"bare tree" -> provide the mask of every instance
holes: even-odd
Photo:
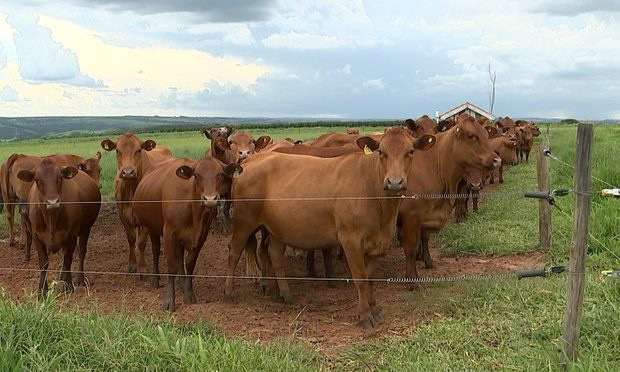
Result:
[[[489,112],[492,114],[493,112],[495,99],[495,95],[496,89],[495,91],[496,79],[496,70],[491,71],[491,63],[489,63],[488,68],[489,77],[490,81],[489,102],[489,106],[490,108]]]

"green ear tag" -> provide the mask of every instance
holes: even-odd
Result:
[[[369,145],[365,145],[363,151],[364,149],[364,153],[367,155],[373,154],[372,153],[373,151],[367,146]]]
[[[239,174],[239,172],[236,168],[233,174],[233,178],[238,176]]]

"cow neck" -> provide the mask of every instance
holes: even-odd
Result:
[[[223,162],[225,162],[225,150],[222,149],[217,146],[216,147],[214,143],[212,143],[211,148],[214,159],[215,158]]]
[[[369,196],[373,197],[392,196],[395,194],[388,193],[383,189],[384,179],[380,176],[381,170],[379,156],[376,152],[370,155],[360,154],[355,154],[348,159],[355,159],[359,162],[361,171],[359,174],[366,182],[364,182],[365,188],[363,195],[356,196]],[[393,225],[394,220],[397,215],[399,206],[402,200],[399,198],[385,198],[387,199],[369,200],[365,202],[380,206],[379,207],[380,214],[379,218],[380,228]]]
[[[442,184],[442,194],[456,194],[458,189],[458,184],[461,179],[463,174],[463,170],[455,159],[454,153],[454,149],[457,140],[453,129],[451,129],[442,136],[438,136],[438,140],[434,147],[435,149],[436,161],[438,173]]]
[[[41,213],[42,218],[45,223],[47,231],[46,231],[49,236],[49,241],[54,243],[53,238],[53,233],[57,230],[58,222],[63,211],[65,207],[61,203],[59,208],[55,209],[47,209],[46,204],[39,204],[39,208]],[[41,199],[40,196],[38,202],[40,203]],[[60,200],[62,200],[62,195],[61,193]]]
[[[204,229],[209,227],[206,220],[210,212],[210,208],[205,207],[201,202],[190,202],[190,206],[191,210],[193,226],[199,226],[202,228],[198,229],[198,235],[192,236],[192,243],[195,247],[200,239],[204,232]],[[191,188],[194,193],[192,199],[197,200],[201,199],[199,193],[195,192],[196,188],[196,182],[193,176]]]

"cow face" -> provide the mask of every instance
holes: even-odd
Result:
[[[455,159],[459,160],[467,167],[482,169],[492,170],[501,163],[500,159],[491,148],[489,140],[489,133],[473,119],[474,118],[468,115],[465,117],[460,116],[458,124],[452,130],[456,139],[454,145]]]
[[[518,145],[516,141],[512,141],[507,138],[502,138],[500,143],[495,150],[497,154],[502,159],[502,164],[509,165],[513,165],[517,164],[518,159],[517,158],[517,152],[516,152]]]
[[[426,115],[424,115],[417,119],[418,120],[406,119],[405,123],[407,127],[411,132],[414,137],[420,137],[426,134],[433,135],[437,133],[437,127],[435,122]]]
[[[243,169],[240,165],[233,163],[224,166],[223,164],[216,159],[211,157],[206,157],[196,163],[193,167],[186,165],[180,166],[175,173],[179,177],[186,180],[193,180],[195,194],[202,202],[205,207],[209,208],[213,208],[217,206],[220,199],[220,195],[229,193],[231,182],[235,172],[241,173]]]
[[[380,171],[383,176],[383,189],[389,192],[401,193],[407,190],[407,171],[411,167],[413,155],[415,150],[426,150],[431,148],[436,142],[436,138],[432,135],[423,135],[417,139],[413,138],[402,128],[390,128],[383,136],[379,143],[370,137],[361,137],[356,141],[358,146],[366,151],[371,150],[378,159]]]
[[[471,168],[467,168],[464,173],[463,179],[467,183],[467,187],[471,190],[477,192],[482,190],[484,184],[483,181],[483,172],[479,169]]]
[[[255,140],[251,135],[246,132],[241,131],[235,133],[233,136],[229,137],[229,144],[231,151],[232,159],[234,163],[240,163],[249,156],[259,151],[265,147],[271,142],[271,138],[268,136],[262,136]]]
[[[455,124],[455,122],[451,120],[440,120],[438,124],[437,125],[437,131],[440,132],[444,132],[452,128]]]
[[[115,150],[117,158],[117,165],[120,178],[125,179],[136,179],[142,172],[142,159],[143,151],[152,151],[156,146],[155,141],[151,140],[142,141],[136,136],[130,133],[126,133],[119,137],[115,143],[108,139],[101,142],[101,147],[107,151]]]
[[[20,171],[17,176],[21,180],[25,182],[35,182],[40,201],[44,201],[46,209],[51,210],[60,208],[60,197],[62,190],[63,180],[73,178],[78,172],[77,168],[70,166],[61,167],[48,158],[44,158],[34,171],[24,170]]]
[[[78,165],[78,169],[84,172],[90,176],[95,182],[101,190],[101,183],[100,179],[101,175],[101,169],[100,165],[101,153],[98,151],[96,154],[95,158],[91,158],[87,159]]]

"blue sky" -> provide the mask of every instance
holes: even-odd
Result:
[[[177,1],[153,0],[63,0],[4,0],[0,6],[0,116],[89,115],[151,115],[242,116],[352,118],[406,118],[446,110],[466,100],[488,109],[488,64],[497,72],[495,115],[620,119],[620,1],[612,0],[433,1],[289,0],[195,0]]]

